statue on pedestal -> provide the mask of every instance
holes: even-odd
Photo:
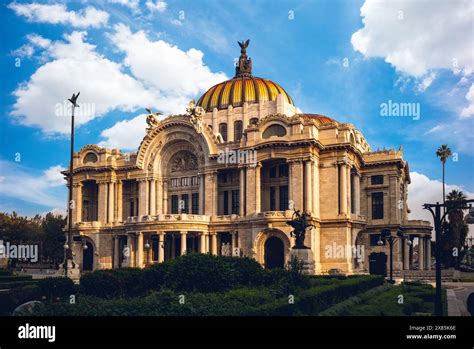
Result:
[[[313,225],[308,223],[309,214],[305,212],[300,215],[300,211],[295,209],[291,220],[286,222],[286,224],[291,226],[295,229],[290,233],[290,236],[295,238],[295,245],[292,249],[307,249],[310,248],[304,245],[306,229],[309,227],[314,227]]]

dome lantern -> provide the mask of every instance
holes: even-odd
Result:
[[[230,106],[235,107],[241,107],[244,102],[249,103],[259,103],[263,102],[276,101],[278,95],[281,94],[285,102],[294,106],[293,100],[283,88],[278,84],[270,80],[253,76],[252,73],[252,61],[247,55],[246,50],[249,44],[249,40],[238,42],[241,49],[239,60],[235,68],[235,76],[231,79],[220,83],[212,87],[201,96],[196,105],[204,108],[207,112],[211,112],[215,107],[219,110],[226,109]]]

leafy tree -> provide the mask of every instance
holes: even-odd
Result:
[[[62,261],[64,257],[64,248],[63,250],[64,241],[63,239],[64,235],[63,228],[66,224],[66,218],[61,215],[55,215],[51,212],[46,214],[46,215],[42,221],[41,227],[43,232],[42,243],[42,253],[43,257],[48,258],[54,262],[52,263],[58,263]]]
[[[462,209],[456,209],[448,212],[448,223],[442,237],[442,247],[444,258],[443,258],[446,265],[458,268],[461,260],[466,252],[463,248],[469,231],[468,225],[464,221],[464,214]],[[448,209],[451,205],[455,205],[462,201],[467,199],[466,195],[461,191],[453,190],[446,196]],[[454,249],[457,249],[457,256],[453,255]]]

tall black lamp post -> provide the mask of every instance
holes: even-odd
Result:
[[[73,201],[73,164],[74,142],[74,114],[75,108],[80,106],[76,103],[80,93],[79,91],[77,94],[73,94],[69,100],[72,104],[71,131],[70,153],[69,176],[68,199],[68,237],[65,246],[65,260],[64,264],[65,276],[68,276],[68,271],[69,263],[73,261],[72,248],[72,223],[73,219],[72,214],[73,206],[77,207]]]
[[[435,204],[424,204],[423,208],[427,210],[432,214],[434,222],[436,245],[435,243],[436,277],[435,311],[435,316],[443,316],[443,309],[441,293],[441,255],[442,231],[448,214],[455,210],[462,210],[469,209],[469,213],[465,217],[465,222],[469,224],[474,223],[474,211],[470,203],[474,202],[474,200],[447,201],[441,204],[438,202]],[[441,207],[446,211],[441,215]]]
[[[390,258],[389,264],[390,272],[389,282],[393,284],[393,248],[394,242],[398,239],[402,240],[406,238],[402,232],[401,231],[397,231],[397,236],[393,236],[391,235],[391,231],[387,229],[385,229],[381,231],[379,241],[376,243],[380,246],[384,244],[384,241],[387,241],[389,245],[390,249],[390,254],[389,258]]]

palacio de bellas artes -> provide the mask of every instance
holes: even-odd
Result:
[[[474,314],[474,50],[474,0],[81,0],[10,0],[0,5],[2,99],[0,105],[0,297],[0,348],[54,343],[90,346],[94,338],[136,345],[136,336],[121,335],[139,328],[145,341],[165,336],[169,327],[200,328],[228,338],[238,328],[293,328],[292,343],[304,336],[307,328],[325,343],[369,344],[396,343],[404,347],[440,344],[446,348],[465,341],[473,348],[472,321]],[[195,342],[196,335],[180,336]]]
[[[82,271],[127,267],[143,267],[193,252],[252,257],[266,268],[283,267],[289,263],[294,240],[291,235],[292,228],[286,224],[296,210],[307,213],[310,226],[303,242],[311,251],[308,258],[307,273],[322,274],[337,272],[346,274],[377,273],[388,268],[389,244],[378,244],[381,230],[403,233],[407,238],[398,240],[393,247],[393,270],[398,273],[415,269],[413,262],[413,241],[418,247],[417,271],[431,270],[431,243],[432,227],[428,221],[408,219],[410,210],[407,204],[407,188],[410,183],[409,165],[403,158],[403,148],[395,149],[373,150],[357,127],[351,123],[342,123],[328,116],[302,112],[285,89],[276,82],[254,75],[260,62],[253,63],[248,52],[249,40],[239,42],[241,49],[234,77],[209,88],[204,94],[188,104],[186,114],[165,116],[150,110],[146,121],[146,134],[136,152],[124,154],[119,150],[86,145],[74,154],[73,210],[74,260]]]

